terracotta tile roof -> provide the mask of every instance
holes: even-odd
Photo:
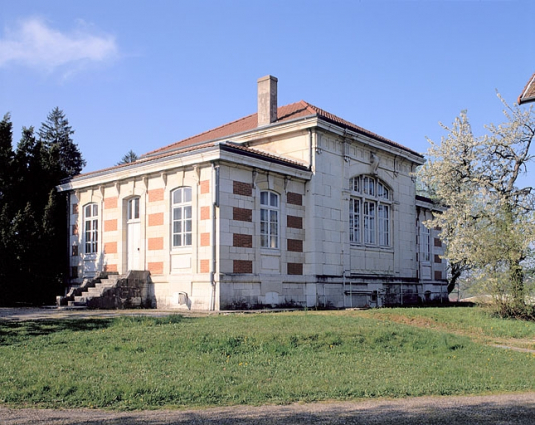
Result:
[[[349,130],[354,131],[421,157],[422,155],[408,148],[338,117],[305,101],[300,101],[295,103],[279,107],[277,114],[278,118],[276,123],[279,123],[305,117],[317,117],[338,125]],[[257,128],[257,115],[256,113],[240,119],[191,137],[150,152],[146,153],[142,158],[163,153],[213,140],[225,138],[245,132],[253,130]]]
[[[533,74],[533,75],[529,80],[521,94],[518,98],[518,102],[519,106],[521,104],[530,102],[535,101],[535,74]]]
[[[211,147],[216,145],[215,141],[227,138],[245,132],[257,129],[257,115],[256,113],[232,122],[147,153],[143,155],[134,163],[123,164],[75,176],[75,179],[82,178],[103,174],[130,166],[137,165],[176,154],[181,154],[200,149]],[[305,101],[300,101],[295,103],[279,107],[277,123],[305,117],[316,117],[356,132],[421,157],[422,155],[408,148],[338,117]],[[300,168],[305,166],[294,161],[284,158],[256,149],[249,148],[229,142],[221,143],[236,151],[240,151],[244,154],[251,154],[269,160]]]

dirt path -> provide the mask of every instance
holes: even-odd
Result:
[[[441,330],[453,334],[469,337],[473,342],[498,348],[507,349],[524,352],[535,353],[535,343],[535,339],[531,338],[507,338],[484,335],[483,333],[472,332],[465,330],[455,329],[451,327],[446,323],[438,323],[427,317],[408,317],[401,314],[398,315],[390,314],[384,317],[378,317],[364,312],[361,317],[366,317],[394,322],[419,328]]]
[[[461,397],[429,397],[388,400],[383,399],[357,402],[340,402],[251,407],[245,406],[199,410],[169,411],[110,412],[98,410],[64,410],[8,409],[0,407],[0,423],[6,425],[30,425],[34,424],[57,425],[111,425],[122,424],[145,425],[182,424],[215,425],[280,424],[373,424],[399,425],[418,424],[451,425],[498,424],[533,425],[535,421],[535,393]]]

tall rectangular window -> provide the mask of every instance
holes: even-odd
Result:
[[[84,206],[84,227],[85,249],[86,254],[98,253],[98,205],[94,203]]]
[[[349,218],[350,224],[350,242],[360,243],[360,199],[350,198],[350,214]]]
[[[379,204],[378,207],[378,222],[379,246],[390,246],[390,231],[389,227],[390,219],[390,209],[388,205]]]
[[[191,187],[182,187],[172,191],[172,247],[175,248],[193,245],[192,244],[192,196]]]
[[[420,233],[421,255],[421,261],[425,262],[429,262],[431,257],[430,231],[425,225],[421,224],[420,229]]]
[[[376,230],[375,225],[376,227],[375,216],[376,218],[375,209],[376,205],[372,202],[366,202],[362,205],[364,206],[363,210],[364,230],[364,243],[369,244],[376,244],[376,238],[375,234]]]
[[[260,225],[261,247],[277,249],[279,246],[279,197],[276,193],[265,191],[260,193],[260,202],[261,206],[260,213]]]

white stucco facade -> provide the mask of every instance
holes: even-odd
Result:
[[[424,162],[421,155],[321,111],[282,120],[283,108],[279,108],[279,120],[223,135],[214,131],[214,137],[192,145],[184,143],[145,156],[134,163],[75,177],[58,189],[69,195],[70,250],[71,280],[74,285],[103,271],[125,274],[132,267],[150,271],[152,304],[158,308],[215,310],[258,306],[357,307],[424,302],[447,296],[446,265],[441,256],[443,250],[435,229],[427,230],[421,226],[434,208],[428,199],[417,197],[413,171]]]

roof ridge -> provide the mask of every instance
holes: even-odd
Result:
[[[256,112],[243,117],[213,128],[178,141],[176,141],[165,146],[148,152],[140,156],[140,158],[150,157],[159,153],[167,150],[172,149],[186,143],[190,140],[198,138],[202,138],[202,136],[211,133],[213,133],[219,130],[236,125],[236,124],[253,118],[259,114]],[[290,107],[297,104],[301,103],[305,109],[310,109],[308,102],[302,100],[297,102],[291,103],[287,105],[279,106],[277,110]],[[282,120],[286,117],[295,114],[294,110],[292,113],[285,115],[278,116],[277,122]],[[310,113],[315,113],[314,109]]]
[[[257,115],[257,113],[254,113],[230,122],[224,124],[203,132],[199,133],[178,141],[176,141],[170,144],[152,151],[150,151],[142,155],[141,154],[141,158],[152,155],[165,150],[169,149],[178,144],[181,144],[189,140],[196,138],[214,131],[220,129],[233,125],[241,121],[243,121]],[[206,142],[201,142],[204,143]]]
[[[421,157],[421,154],[407,147],[357,125],[310,103],[301,99],[300,101],[277,107],[277,120],[272,124],[277,124],[297,118],[312,117],[318,117],[345,128],[406,151]],[[188,146],[194,146],[198,144],[203,144],[211,140],[225,139],[241,133],[255,130],[257,127],[257,122],[255,118],[258,114],[257,112],[246,116],[184,139],[172,143],[160,148],[141,155],[140,159],[150,158],[158,155],[164,152],[173,151]]]
[[[311,108],[322,118],[337,122],[346,126],[351,127],[363,134],[367,135],[376,139],[387,143],[418,155],[419,156],[423,156],[415,151],[392,140],[364,128],[342,118],[323,109],[309,103],[305,102]]]

